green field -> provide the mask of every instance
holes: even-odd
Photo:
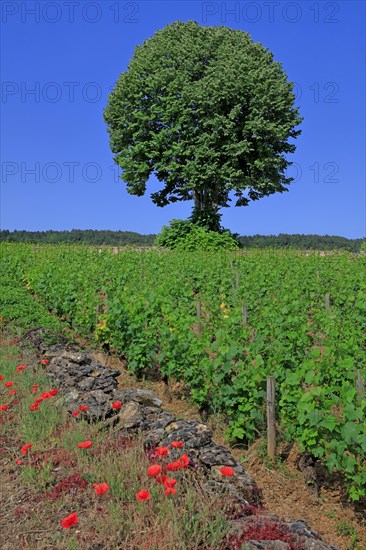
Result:
[[[5,243],[2,247],[0,317],[23,328],[44,325],[57,330],[67,323],[81,336],[92,338],[100,345],[104,344],[124,355],[128,361],[128,368],[138,376],[155,376],[159,372],[172,379],[184,382],[194,402],[211,413],[220,413],[227,418],[228,436],[232,439],[249,442],[266,432],[266,377],[271,374],[276,380],[276,407],[278,425],[285,439],[298,442],[300,446],[325,461],[331,472],[334,468],[345,474],[351,499],[357,500],[366,494],[366,401],[361,386],[366,377],[366,257],[345,252],[323,255],[313,252],[250,250],[233,253],[185,253],[127,250],[113,255],[110,250],[79,246],[37,246]]]

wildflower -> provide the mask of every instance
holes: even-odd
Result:
[[[156,448],[156,455],[164,457],[168,455],[169,454],[169,450],[168,447],[160,447]]]
[[[3,320],[3,317],[0,317],[0,322],[4,321]]]
[[[82,412],[86,412],[88,409],[89,408],[85,405],[81,405],[79,408],[80,411]]]
[[[172,478],[167,478],[164,482],[164,486],[167,488],[173,488],[176,484],[176,479]]]
[[[221,474],[225,477],[229,477],[234,476],[234,471],[231,467],[227,466],[223,466],[220,470]]]
[[[75,410],[72,412],[72,416],[74,417],[76,417],[80,414],[80,410]]]
[[[18,465],[22,464],[22,460],[20,459],[18,459],[14,462]]]
[[[9,396],[13,396],[16,395],[16,390],[9,390]]]
[[[32,403],[30,406],[30,410],[33,411],[38,410],[39,406],[39,404],[35,402],[36,403]]]
[[[94,483],[93,486],[97,495],[102,495],[106,493],[109,489],[109,485],[106,483],[99,483],[101,484]]]
[[[142,490],[136,494],[137,501],[150,500],[150,496],[151,496],[149,492],[145,489]]]
[[[42,392],[41,395],[43,399],[49,399],[51,397],[50,392]]]
[[[76,445],[80,448],[87,449],[85,448],[90,448],[92,446],[92,442],[90,441],[86,441],[79,443]]]
[[[48,364],[49,360],[45,359],[43,359],[39,362],[43,365],[44,365]]]
[[[112,406],[113,409],[118,410],[122,407],[123,403],[121,401],[117,401],[113,403]]]
[[[48,392],[50,397],[56,396],[58,394],[59,390],[57,389],[53,389]]]
[[[159,483],[161,484],[165,484],[163,483],[168,479],[166,475],[165,474],[161,474],[161,475],[156,476],[155,480]]]
[[[171,447],[176,448],[182,448],[184,444],[184,442],[182,441],[174,441],[171,443]]]
[[[8,409],[8,405],[6,404],[0,406],[0,411],[6,411]]]
[[[16,372],[19,372],[24,370],[27,368],[23,365],[20,365],[16,367]]]
[[[182,465],[181,466],[180,462],[176,461],[177,462],[172,462],[167,464],[167,470],[171,471],[175,471],[181,469]]]
[[[189,464],[190,460],[187,454],[183,454],[178,460],[183,468],[187,468]]]
[[[5,383],[5,387],[10,387],[14,385],[14,382],[10,381],[9,381]]]
[[[38,404],[44,400],[44,399],[43,397],[39,397],[35,399],[35,403]]]
[[[0,381],[3,381],[4,379],[3,375],[0,375]]]
[[[62,527],[66,528],[70,528],[74,525],[78,524],[78,517],[76,513],[72,513],[61,521],[61,523]]]
[[[35,392],[36,394],[39,388],[39,384],[34,384],[32,387],[32,391],[33,395]]]
[[[28,450],[32,447],[32,444],[30,443],[25,444],[21,449],[21,453],[24,455],[27,454]]]
[[[148,475],[151,477],[155,477],[161,473],[162,471],[162,469],[160,465],[154,464],[155,465],[151,465],[148,469]]]

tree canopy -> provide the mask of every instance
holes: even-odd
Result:
[[[255,43],[247,33],[225,27],[203,27],[191,21],[185,23],[178,21],[157,32],[136,49],[126,71],[121,74],[110,96],[105,113],[114,160],[122,169],[122,179],[126,182],[128,193],[140,196],[144,195],[149,177],[154,174],[162,186],[150,196],[156,205],[163,206],[176,201],[194,200],[194,205],[191,219],[212,229],[219,227],[220,208],[228,206],[233,197],[235,206],[243,206],[254,200],[286,190],[292,179],[286,176],[286,170],[291,163],[285,156],[295,151],[295,145],[288,140],[301,134],[295,128],[302,120],[294,103],[293,83],[289,82],[281,64],[273,60],[273,54],[260,43]]]

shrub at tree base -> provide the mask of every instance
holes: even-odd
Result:
[[[172,220],[169,226],[164,226],[161,232],[157,237],[155,243],[158,246],[182,251],[209,250],[216,250],[220,248],[227,250],[234,250],[239,247],[238,241],[234,237],[229,231],[223,231],[219,233],[215,231],[211,231],[187,221],[181,220]]]

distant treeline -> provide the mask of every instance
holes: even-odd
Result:
[[[22,242],[52,244],[63,243],[75,244],[82,243],[93,245],[100,245],[123,246],[127,245],[144,246],[153,246],[156,235],[143,235],[135,232],[102,230],[78,230],[74,229],[70,231],[56,231],[52,230],[35,232],[29,231],[12,231],[4,230],[0,231],[0,241],[7,242]],[[337,236],[328,236],[291,234],[281,234],[277,236],[263,236],[259,235],[249,236],[240,236],[238,240],[243,248],[287,248],[329,250],[341,249],[359,253],[363,239],[349,239]]]

